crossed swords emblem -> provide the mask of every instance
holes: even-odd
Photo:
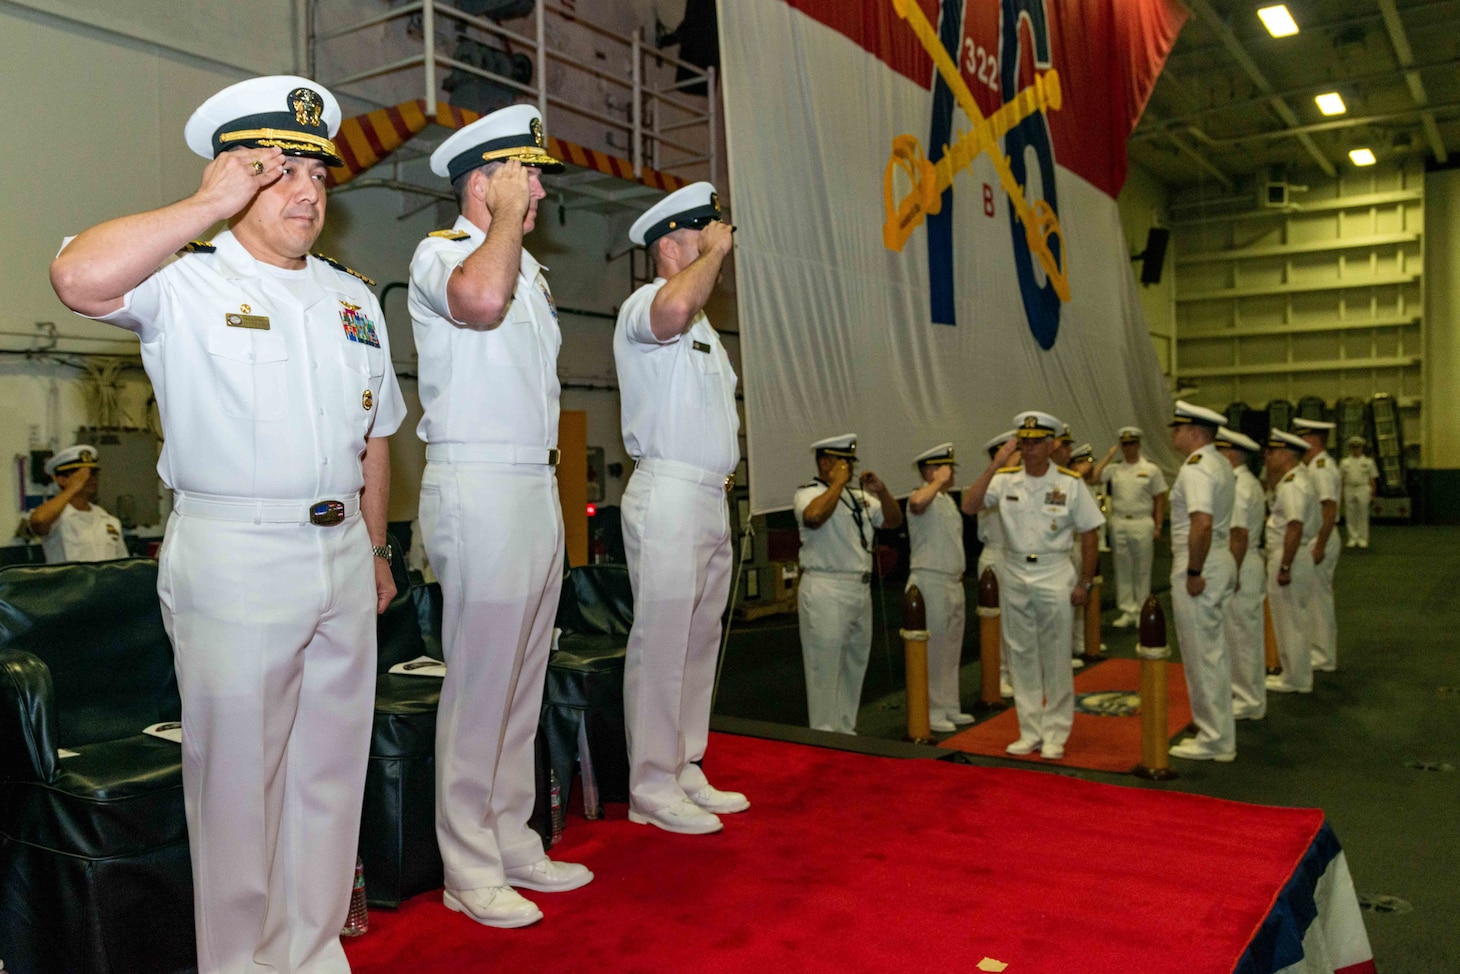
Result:
[[[1012,172],[1010,161],[999,149],[998,140],[1032,114],[1061,109],[1062,93],[1058,72],[1053,69],[1036,75],[1034,84],[1024,89],[991,116],[985,118],[956,65],[915,0],[891,0],[895,12],[909,24],[973,126],[945,151],[937,164],[929,162],[917,137],[905,134],[895,137],[884,175],[884,199],[886,218],[882,234],[886,248],[899,252],[928,215],[940,213],[943,192],[952,186],[954,175],[970,167],[979,156],[987,154],[1023,228],[1031,253],[1035,256],[1062,303],[1071,300],[1067,274],[1050,247],[1051,237],[1064,241],[1058,217],[1045,200],[1037,200],[1031,208]],[[912,186],[902,201],[894,203],[894,177],[901,170]]]

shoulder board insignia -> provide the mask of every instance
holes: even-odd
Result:
[[[1001,468],[996,471],[999,474],[1019,472],[1023,467],[1019,465],[1014,465]]]
[[[1056,465],[1056,469],[1060,472],[1076,479],[1082,479],[1078,473],[1068,468]]]
[[[819,483],[815,481],[804,484],[797,489],[804,489],[811,488],[819,486]]]
[[[1326,459],[1319,458],[1321,459],[1316,460],[1316,465],[1319,469],[1325,467]]]
[[[1286,475],[1283,481],[1285,483],[1290,482],[1294,480],[1296,475],[1291,472],[1287,475]]]
[[[375,286],[376,282],[357,271],[352,269],[340,262],[322,253],[315,252],[311,255],[326,263],[335,269],[342,272],[353,276],[364,282],[368,286]]]
[[[212,253],[216,251],[216,247],[209,241],[194,240],[186,244],[181,250],[188,253]]]
[[[455,241],[469,238],[470,234],[465,231],[453,228],[449,228],[432,231],[427,235],[430,236]]]
[[[1202,457],[1198,454],[1193,454],[1186,462],[1187,465],[1193,465],[1200,464]]]

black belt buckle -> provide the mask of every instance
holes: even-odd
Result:
[[[1037,554],[1028,554],[1025,556],[1026,562],[1033,563],[1037,563],[1039,559]]]
[[[870,584],[872,576],[872,572],[862,572],[860,579],[862,584]]]
[[[559,464],[561,454],[559,448],[549,448],[548,451],[547,465],[555,467]]]
[[[342,523],[346,517],[346,508],[343,502],[336,500],[326,500],[317,502],[310,507],[309,519],[312,524],[320,526],[333,526]]]

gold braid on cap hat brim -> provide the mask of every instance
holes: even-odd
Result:
[[[327,138],[297,131],[262,128],[234,131],[221,134],[217,140],[222,147],[228,147],[228,143],[243,142],[254,142],[261,146],[278,148],[285,152],[326,152],[336,165],[343,166],[343,160],[335,144]]]
[[[535,146],[516,146],[493,150],[482,153],[483,162],[488,162],[511,159],[516,159],[524,164],[540,166],[550,165],[561,166],[565,164]]]

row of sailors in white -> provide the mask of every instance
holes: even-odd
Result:
[[[1060,760],[1073,722],[1074,697],[1070,654],[1073,609],[1088,602],[1098,559],[1097,531],[1105,522],[1086,483],[1071,470],[1054,465],[1050,458],[1063,424],[1046,413],[1031,411],[1015,416],[1017,437],[1001,445],[991,464],[963,494],[963,513],[997,510],[1005,541],[1000,592],[1001,619],[1021,736],[1006,749],[1013,754],[1040,753],[1045,759]],[[1081,555],[1079,571],[1073,566],[1069,552],[1077,537]],[[1021,466],[1004,466],[1017,449],[1021,456]]]
[[[1345,546],[1367,549],[1369,541],[1370,503],[1376,490],[1379,472],[1374,460],[1363,453],[1366,442],[1362,436],[1352,436],[1348,441],[1349,454],[1340,461],[1340,468],[1344,506],[1343,514],[1348,532]]]
[[[57,452],[45,462],[44,469],[59,488],[58,492],[30,512],[27,523],[30,535],[40,538],[47,563],[70,562],[91,562],[127,557],[128,553],[119,520],[96,503],[100,473],[97,450],[89,444],[78,444]]]

